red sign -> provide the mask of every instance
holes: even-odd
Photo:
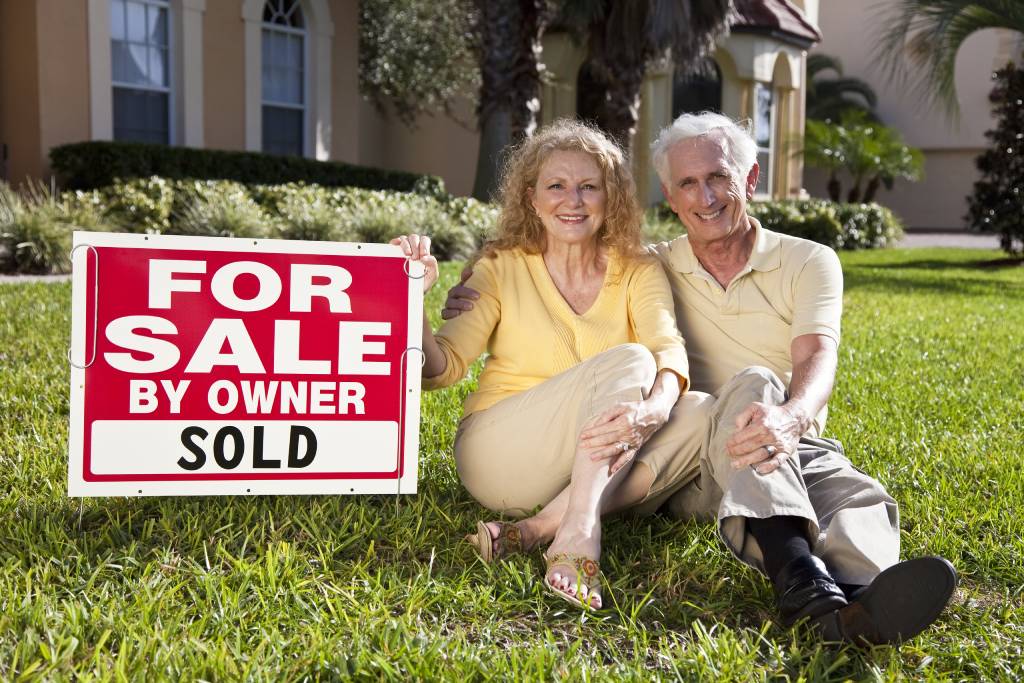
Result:
[[[421,265],[407,261],[398,248],[385,245],[110,234],[75,233],[69,495],[171,495],[416,492],[422,302]]]

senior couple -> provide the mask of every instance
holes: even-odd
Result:
[[[476,391],[467,398],[455,441],[457,471],[468,492],[486,508],[519,520],[480,522],[469,539],[486,562],[546,546],[545,588],[584,609],[604,606],[600,568],[602,515],[622,510],[646,515],[662,508],[676,516],[715,519],[725,545],[738,559],[765,573],[774,586],[780,620],[786,627],[806,618],[826,639],[876,644],[907,641],[935,620],[953,594],[958,575],[944,558],[926,557],[899,562],[898,506],[879,483],[851,465],[838,442],[821,438],[837,365],[843,278],[836,254],[825,246],[763,229],[745,210],[759,179],[755,142],[744,127],[719,114],[683,115],[661,133],[652,150],[665,197],[687,232],[673,241],[644,247],[634,181],[623,153],[606,135],[580,122],[563,120],[541,130],[512,151],[504,168],[498,233],[480,252],[467,281],[449,292],[444,325],[435,333],[424,323],[425,387],[440,388],[460,381],[483,351],[489,353]],[[427,237],[411,235],[393,241],[426,266],[425,289],[438,279]]]

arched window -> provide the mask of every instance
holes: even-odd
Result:
[[[722,83],[721,70],[713,59],[707,58],[697,73],[689,76],[678,76],[674,79],[672,95],[672,120],[684,113],[698,113],[704,111],[713,111],[721,113],[722,105]]]
[[[306,147],[307,94],[307,27],[300,0],[266,0],[263,10],[262,43],[262,150],[274,154],[303,155]]]
[[[110,27],[113,136],[115,140],[135,141],[168,144],[172,141],[172,91],[170,23],[170,8],[168,0],[110,0]]]

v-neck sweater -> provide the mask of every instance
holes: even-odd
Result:
[[[640,343],[651,351],[659,371],[666,369],[678,374],[683,391],[689,384],[689,368],[683,340],[676,325],[670,286],[659,261],[648,257],[624,259],[610,252],[604,283],[590,309],[578,314],[572,309],[554,283],[540,254],[529,254],[516,248],[477,260],[467,285],[481,294],[472,310],[446,322],[435,335],[446,361],[445,372],[423,380],[424,388],[434,389],[452,385],[466,376],[470,364],[485,350],[489,353],[476,391],[465,399],[464,415],[487,409],[505,398],[525,391],[589,358],[621,344]]]

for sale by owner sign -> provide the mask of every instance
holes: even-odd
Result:
[[[397,246],[76,232],[74,242],[69,495],[196,495],[217,494],[416,493],[422,320],[422,265],[407,261]]]

